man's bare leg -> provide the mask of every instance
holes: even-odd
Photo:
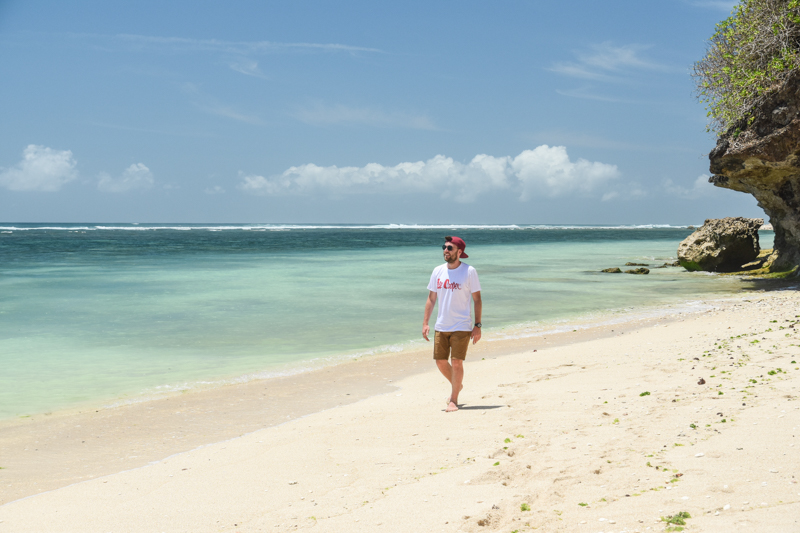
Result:
[[[448,400],[447,412],[457,411],[458,395],[463,388],[463,360],[452,358],[452,365],[446,360],[436,360],[437,366],[446,379],[451,383],[451,394]]]
[[[458,410],[458,396],[463,387],[463,377],[464,375],[463,360],[452,358],[452,378],[451,383],[452,387],[451,400],[447,409],[448,412]]]
[[[451,384],[452,385],[453,368],[447,360],[437,360],[437,366],[440,371]],[[453,394],[449,394],[446,400],[446,403],[449,404]],[[462,384],[459,391],[464,388]]]

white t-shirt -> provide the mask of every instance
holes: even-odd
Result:
[[[438,314],[434,330],[443,332],[464,331],[472,331],[473,327],[470,315],[472,293],[481,291],[481,289],[476,269],[462,262],[457,269],[449,269],[447,263],[439,266],[434,269],[428,286],[428,290],[437,292]]]

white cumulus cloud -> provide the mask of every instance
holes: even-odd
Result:
[[[136,163],[125,169],[120,177],[114,178],[105,173],[101,173],[98,183],[98,187],[101,191],[117,193],[125,192],[138,189],[150,189],[154,184],[154,180],[153,175],[149,168],[141,163]]]
[[[524,151],[515,158],[511,165],[523,186],[521,199],[539,195],[558,196],[576,192],[589,192],[601,184],[618,177],[619,173],[616,166],[598,162],[592,162],[582,159],[572,162],[569,158],[565,147],[561,146],[553,147],[543,145],[531,150]]]
[[[44,191],[49,192],[58,191],[63,185],[77,177],[76,162],[70,150],[55,150],[44,146],[31,144],[24,149],[22,160],[13,167],[5,169],[0,169],[0,185],[15,191]]]
[[[575,193],[586,193],[619,176],[617,166],[581,159],[571,161],[565,147],[543,145],[531,150],[526,150],[515,157],[506,156],[496,157],[484,154],[477,155],[468,163],[461,163],[443,155],[438,155],[426,161],[406,162],[393,166],[371,163],[361,167],[321,166],[310,164],[291,167],[278,176],[242,175],[238,188],[248,193],[268,195],[323,193],[348,194],[381,193],[432,193],[464,203],[474,201],[483,193],[509,189],[515,191],[523,201],[536,196],[552,197]]]

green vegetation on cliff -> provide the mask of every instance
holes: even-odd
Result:
[[[709,43],[705,57],[694,65],[692,75],[696,82],[698,98],[707,105],[709,121],[708,129],[721,135],[742,119],[753,120],[748,111],[785,80],[789,74],[800,68],[800,0],[742,0],[733,10],[730,17],[719,23]]]

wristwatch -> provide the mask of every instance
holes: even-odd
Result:
[[[475,323],[475,327],[480,328],[482,327],[482,324],[480,322],[476,322],[478,323]]]

